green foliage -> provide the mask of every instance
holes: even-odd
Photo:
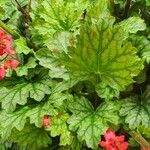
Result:
[[[73,114],[68,121],[68,122],[70,125],[70,129],[77,132],[78,136],[78,138],[81,142],[85,140],[88,147],[95,149],[97,148],[99,139],[100,139],[100,135],[103,135],[109,126],[108,122],[112,123],[113,124],[117,124],[119,118],[116,113],[117,109],[117,108],[114,103],[108,102],[110,103],[104,103],[101,105],[95,110],[91,104],[88,100],[82,97],[83,98],[77,98],[76,97],[75,102],[70,105],[70,110],[71,110]]]
[[[18,144],[24,147],[26,147],[30,149],[35,150],[45,147],[47,147],[49,143],[50,145],[52,141],[50,137],[46,131],[42,128],[36,128],[35,126],[31,125],[26,125],[22,131],[17,131],[15,130],[12,132],[11,139],[12,140]]]
[[[69,117],[70,116],[66,113],[62,112],[60,113],[56,116],[52,118],[52,121],[53,123],[49,129],[51,133],[51,136],[54,137],[61,135],[60,136],[60,141],[59,145],[70,145],[72,141],[72,137],[71,133],[68,128],[67,124],[66,124]]]
[[[145,127],[149,127],[150,125],[150,118],[149,114],[150,108],[149,110],[150,106],[150,87],[148,86],[147,90],[145,92],[140,98],[136,96],[137,97],[131,97],[124,100],[123,99],[124,103],[120,111],[120,115],[125,116],[125,122],[129,124],[129,128],[133,129],[139,126],[139,125],[143,125]]]
[[[150,22],[149,24],[150,16],[150,5],[149,0],[64,0],[38,0],[34,1],[14,0],[0,0],[0,30],[2,29],[12,36],[13,40],[13,46],[17,54],[11,57],[20,62],[19,66],[13,70],[10,67],[4,80],[0,80],[0,150],[58,150],[84,150],[89,148],[95,150],[100,149],[98,145],[101,139],[108,128],[115,130],[118,136],[125,132],[130,140],[129,149],[139,146],[130,135],[130,131],[135,131],[143,136],[148,141],[150,141],[150,47]],[[4,66],[2,64],[4,57],[0,56],[0,68]],[[0,36],[0,46],[2,40]],[[9,59],[7,55],[5,59]]]

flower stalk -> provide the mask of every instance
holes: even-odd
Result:
[[[141,146],[142,147],[150,148],[150,142],[149,144],[143,136],[142,138],[142,135],[134,131],[130,131],[129,133]]]

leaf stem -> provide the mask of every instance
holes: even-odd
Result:
[[[0,27],[2,28],[9,33],[15,38],[13,39],[18,39],[19,38],[19,34],[15,31],[14,31],[7,25],[2,21],[0,19]]]
[[[131,0],[126,0],[126,1],[123,14],[123,19],[127,18],[128,16],[129,11],[130,7]]]
[[[4,61],[8,56],[8,54],[1,60],[0,61],[0,62]]]
[[[149,144],[143,136],[142,138],[142,135],[134,131],[130,131],[129,134],[142,146],[140,147],[150,148],[150,142]]]
[[[28,12],[22,7],[18,1],[19,0],[15,0],[15,1],[17,4],[19,8],[23,15],[27,17],[28,19],[29,15]]]
[[[31,0],[29,0],[29,11],[30,13],[32,9],[31,4]]]

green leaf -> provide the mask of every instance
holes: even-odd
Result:
[[[48,145],[52,143],[52,141],[50,137],[46,131],[42,128],[37,128],[33,125],[27,125],[23,128],[24,129],[20,131],[16,130],[13,130],[12,134],[11,135],[11,139],[19,145],[22,146],[26,146],[31,150],[40,150],[41,148],[48,147]]]
[[[12,129],[15,128],[20,131],[24,128],[24,124],[26,123],[26,119],[29,118],[31,124],[35,124],[37,127],[41,127],[42,125],[43,116],[46,114],[52,116],[58,115],[57,114],[57,112],[52,105],[48,102],[46,102],[46,103],[35,106],[37,105],[29,106],[31,107],[26,106],[14,112],[10,112],[2,111],[0,114],[0,133],[2,137],[2,138],[6,138],[6,139],[10,136],[11,132]]]
[[[12,113],[8,113],[4,111],[3,110],[0,114],[0,129],[1,137],[5,139],[6,139],[10,136],[11,132],[11,131],[14,127],[18,130],[21,131],[24,127],[26,120],[26,116],[27,118],[26,114],[28,110],[27,106],[26,108],[25,106],[24,109],[22,109],[19,111]]]
[[[134,46],[138,49],[139,53],[143,60],[147,62],[148,63],[150,63],[150,42],[146,37],[137,35],[133,35],[135,36],[131,36],[130,39]]]
[[[39,64],[42,66],[46,68],[53,69],[58,67],[59,65],[60,67],[60,63],[59,60],[54,57],[56,56],[53,56],[52,52],[49,52],[51,51],[45,48],[41,48],[43,49],[38,50],[35,55],[35,57],[39,60]]]
[[[62,61],[66,68],[70,74],[70,77],[76,78],[76,80],[80,81],[87,80],[91,81],[96,87],[96,89],[99,95],[104,98],[109,98],[109,94],[113,96],[110,97],[118,96],[119,91],[123,91],[127,85],[133,82],[133,77],[137,75],[143,67],[141,59],[136,55],[137,49],[128,42],[124,40],[124,35],[121,30],[116,27],[105,27],[104,29],[101,21],[96,23],[88,23],[83,26],[80,31],[80,35],[78,37],[78,42],[76,47],[69,47],[67,56],[64,54]],[[98,89],[101,89],[102,87],[109,92],[102,92]],[[109,91],[116,91],[110,93]]]
[[[57,55],[58,52],[58,54],[62,52],[63,52],[67,53],[68,49],[68,46],[75,46],[76,42],[76,40],[75,35],[68,32],[58,32],[60,33],[55,33],[53,38],[54,39],[50,41],[47,45],[48,49],[52,51],[53,53],[53,54]]]
[[[14,41],[15,45],[15,48],[16,52],[20,54],[20,53],[24,53],[26,55],[32,51],[27,45],[25,38],[21,37],[20,38]]]
[[[69,117],[69,115],[67,113],[63,112],[61,113],[60,113],[56,116],[52,118],[52,124],[48,130],[50,130],[52,138],[53,137],[55,137],[60,135],[60,141],[59,145],[64,145],[62,146],[66,145],[70,145],[72,141],[72,137],[71,133],[68,128],[67,121]]]
[[[2,108],[6,110],[7,111],[14,111],[16,107],[16,104],[23,105],[25,105],[28,97],[33,98],[37,101],[41,101],[44,98],[45,94],[50,94],[51,92],[50,87],[51,79],[49,77],[43,76],[45,77],[40,77],[42,78],[37,81],[39,82],[32,82],[32,83],[25,81],[23,81],[16,83],[16,85],[11,88],[8,88],[4,87],[0,88],[0,100],[2,103]],[[30,97],[29,95],[30,93]]]
[[[46,114],[52,116],[58,115],[57,114],[57,112],[52,105],[48,102],[46,103],[37,105],[37,106],[29,108],[27,115],[30,119],[30,124],[33,124],[34,123],[36,127],[41,127],[42,125],[43,116]]]
[[[124,99],[123,102],[122,109],[121,107],[120,114],[121,116],[125,116],[125,122],[130,125],[128,126],[132,129],[133,129],[137,128],[140,125],[142,125],[146,127],[149,127],[150,125],[150,108],[149,110],[150,106],[150,86],[149,86],[146,91],[141,97],[141,98],[136,97],[132,97]]]
[[[31,16],[32,18],[32,22],[31,31],[33,36],[33,40],[37,41],[37,43],[46,43],[46,44],[53,39],[54,32],[55,33],[59,31],[78,31],[76,30],[80,25],[80,19],[83,12],[83,10],[85,10],[88,4],[88,1],[86,0],[79,0],[72,2],[65,2],[61,0],[54,0],[50,1],[38,0],[35,5],[33,4],[36,7],[33,7]],[[41,25],[42,22],[42,27]]]
[[[124,33],[128,34],[129,33],[136,33],[138,31],[142,31],[146,29],[146,24],[144,23],[144,19],[143,21],[140,17],[131,17],[125,20],[120,23],[119,24],[120,28],[122,29]]]
[[[0,100],[2,103],[2,108],[8,111],[12,111],[15,110],[17,104],[21,105],[25,105],[27,101],[27,99],[29,96],[29,92],[31,88],[31,84],[29,84],[25,82],[24,83],[16,84],[13,88],[9,89],[4,87],[0,89]]]
[[[79,141],[83,141],[85,140],[88,147],[95,149],[98,148],[98,144],[100,140],[100,136],[104,134],[106,130],[107,129],[109,128],[109,124],[107,123],[117,124],[119,118],[116,113],[117,108],[116,107],[112,102],[101,104],[95,111],[94,109],[90,102],[86,99],[82,97],[83,98],[78,98],[76,97],[75,101],[70,106],[70,110],[72,111],[73,115],[69,118],[68,122],[71,130],[77,132],[78,137]]]
[[[146,5],[149,6],[150,6],[150,0],[146,0]]]
[[[29,74],[28,73],[28,69],[33,68],[35,68],[37,64],[36,61],[36,59],[32,57],[30,57],[27,63],[23,65],[22,65],[15,69],[16,72],[18,76],[21,76]]]

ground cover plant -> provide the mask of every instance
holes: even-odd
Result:
[[[1,105],[0,118],[0,150],[103,150],[150,150],[150,46],[150,0],[0,0],[0,101]]]

